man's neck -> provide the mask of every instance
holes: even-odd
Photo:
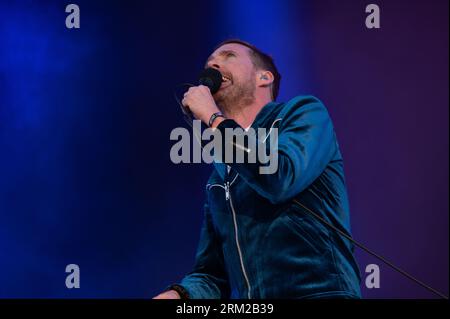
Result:
[[[225,117],[232,119],[238,123],[241,127],[246,128],[250,127],[254,121],[256,117],[263,107],[271,101],[270,99],[254,99],[256,100],[252,103],[243,107],[236,107],[231,110],[223,110]]]

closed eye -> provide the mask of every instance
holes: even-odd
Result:
[[[224,50],[220,52],[219,55],[226,58],[235,57],[236,57],[236,53],[234,51],[230,50]]]
[[[236,57],[237,56],[235,52],[236,51],[228,50],[224,50],[220,52],[219,51],[218,56],[219,56],[227,59],[232,57]],[[214,56],[210,56],[207,60],[205,66],[205,68],[207,68],[210,62],[216,58]]]

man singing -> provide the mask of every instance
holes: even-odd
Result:
[[[360,298],[360,273],[354,257],[352,244],[347,240],[307,211],[309,209],[350,236],[349,208],[344,175],[343,161],[330,117],[324,105],[314,96],[298,96],[285,103],[276,102],[281,78],[272,58],[249,43],[239,40],[227,40],[219,45],[207,60],[206,66],[220,71],[223,76],[220,88],[213,96],[208,87],[202,85],[190,88],[185,94],[182,102],[196,118],[225,135],[226,128],[258,129],[265,128],[270,135],[271,129],[278,129],[278,168],[273,174],[261,174],[256,163],[216,162],[206,187],[206,201],[204,207],[204,219],[194,267],[180,282],[169,287],[155,299],[204,298]]]

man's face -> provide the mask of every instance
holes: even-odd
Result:
[[[220,71],[223,76],[223,81],[219,90],[213,96],[218,105],[226,109],[231,109],[236,105],[244,106],[254,102],[254,93],[256,88],[255,79],[255,68],[252,62],[249,49],[241,44],[234,43],[230,43],[222,46],[215,50],[207,60],[206,67],[211,67]]]

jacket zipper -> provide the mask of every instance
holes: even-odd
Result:
[[[237,220],[236,215],[232,201],[230,193],[230,183],[226,181],[225,185],[225,189],[226,201],[229,202],[232,213],[234,225],[235,235],[235,240],[240,260],[241,268],[247,285],[248,293],[247,292],[248,299],[251,299],[251,287],[243,261],[243,257],[239,241],[238,230]]]

